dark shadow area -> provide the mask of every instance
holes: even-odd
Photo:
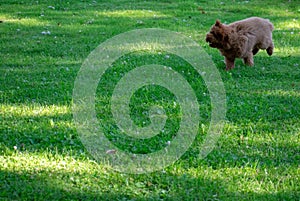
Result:
[[[295,200],[299,199],[299,192],[291,192],[280,190],[275,193],[260,193],[244,191],[234,192],[228,188],[226,182],[218,179],[214,179],[198,177],[196,178],[188,174],[184,174],[179,176],[171,174],[167,175],[160,173],[153,174],[152,176],[135,176],[129,175],[123,176],[122,180],[115,181],[107,178],[101,173],[95,176],[87,174],[78,175],[65,172],[52,172],[48,174],[47,172],[35,173],[25,171],[21,172],[14,172],[0,171],[0,177],[3,182],[0,187],[0,197],[5,199],[19,200],[17,199],[29,198],[33,200],[124,200],[238,200],[280,200],[284,199]],[[139,191],[141,191],[146,195],[142,197],[136,196],[134,190],[129,187],[126,181],[131,185],[138,186]],[[84,183],[84,177],[91,177],[97,183]],[[233,175],[230,183],[235,183],[239,186],[239,182]],[[108,186],[103,186],[104,182],[113,182]],[[179,192],[177,189],[181,189]]]

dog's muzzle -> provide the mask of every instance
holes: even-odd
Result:
[[[206,42],[211,43],[211,39],[207,33],[206,38]]]
[[[208,42],[210,47],[215,48],[216,48],[216,44],[213,43],[212,40],[211,36],[208,34],[206,36],[206,42]]]

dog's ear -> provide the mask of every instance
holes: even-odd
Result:
[[[220,20],[216,20],[215,26],[221,26],[221,24]]]

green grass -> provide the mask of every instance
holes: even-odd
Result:
[[[37,1],[0,1],[0,153],[0,199],[9,200],[269,200],[300,200],[300,37],[300,7],[297,1],[278,0],[268,1],[236,1],[230,0],[216,1],[168,1],[130,1],[126,0],[114,1]],[[138,125],[149,125],[149,118],[146,113],[151,105],[158,104],[165,108],[168,118],[166,129],[167,134],[152,139],[133,141],[129,138],[112,135],[108,132],[116,130],[109,109],[109,100],[114,86],[123,75],[135,66],[154,63],[172,66],[186,78],[196,93],[200,106],[201,125],[196,139],[191,147],[178,161],[163,170],[148,174],[134,175],[115,172],[106,164],[95,162],[80,141],[73,121],[72,110],[72,97],[74,81],[82,63],[92,50],[106,40],[116,35],[127,31],[142,28],[162,28],[181,33],[190,37],[202,46],[212,58],[219,70],[225,86],[227,102],[227,118],[223,132],[214,150],[204,159],[198,159],[198,149],[208,129],[210,117],[210,100],[204,83],[188,64],[173,55],[166,59],[166,53],[138,52],[126,55],[115,62],[98,86],[96,104],[97,115],[107,132],[107,137],[112,140],[116,139],[117,146],[127,151],[138,153],[147,153],[159,149],[172,138],[172,134],[177,131],[180,118],[180,109],[173,104],[177,101],[172,94],[159,87],[145,87],[136,92],[131,101],[131,113],[133,121]],[[229,72],[224,71],[225,65],[218,51],[205,44],[205,35],[216,18],[228,23],[251,16],[269,17],[275,27],[273,34],[275,46],[274,56],[270,57],[263,50],[255,56],[255,67],[245,67],[240,59],[236,63],[236,68]],[[51,33],[43,35],[47,30]]]

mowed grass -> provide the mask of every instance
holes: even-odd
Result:
[[[300,7],[297,1],[278,0],[268,1],[233,1],[229,0],[217,1],[127,1],[36,1],[0,1],[0,62],[0,198],[6,200],[300,200],[300,194]],[[137,66],[154,63],[171,66],[188,80],[197,96],[201,120],[197,137],[193,144],[185,154],[172,165],[160,171],[140,175],[120,173],[112,170],[109,164],[97,163],[82,144],[74,124],[72,113],[72,98],[74,82],[82,63],[92,50],[107,39],[124,32],[142,28],[160,28],[178,32],[193,39],[203,47],[211,57],[220,72],[226,91],[227,109],[226,122],[221,136],[214,150],[204,159],[198,158],[199,148],[209,126],[211,108],[209,95],[202,79],[188,64],[176,56],[163,52],[136,52],[122,57],[106,72],[97,89],[96,106],[97,116],[105,127],[107,135],[120,148],[126,151],[137,153],[149,153],[163,148],[167,141],[171,141],[180,124],[180,109],[173,94],[160,87],[151,86],[143,88],[136,92],[131,101],[132,120],[139,126],[149,125],[148,109],[151,105],[157,104],[165,108],[168,119],[166,127],[166,135],[161,135],[149,141],[135,140],[117,135],[109,135],[115,128],[112,122],[109,101],[114,87],[125,73]],[[273,36],[276,50],[271,58],[263,50],[255,56],[255,67],[247,67],[239,59],[234,70],[226,72],[223,58],[218,51],[209,47],[205,42],[205,34],[217,18],[226,23],[252,16],[268,17],[275,26]]]

